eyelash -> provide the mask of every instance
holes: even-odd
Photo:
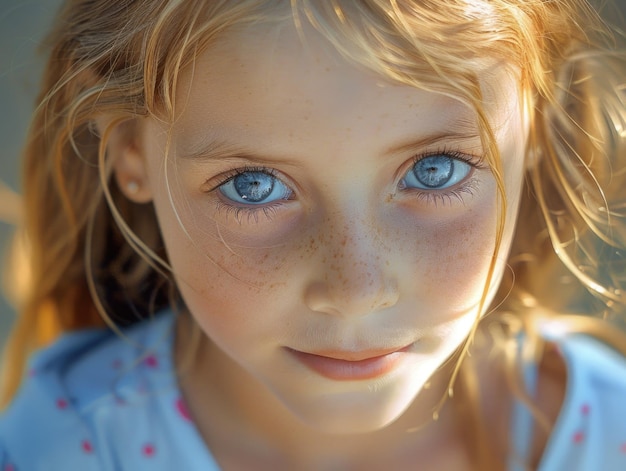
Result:
[[[280,206],[284,205],[283,200],[273,202],[266,205],[254,205],[242,206],[232,203],[227,203],[216,198],[215,204],[218,212],[225,212],[225,216],[232,215],[239,224],[245,221],[250,222],[253,218],[255,223],[259,223],[259,216],[261,212],[270,221]],[[451,203],[452,199],[463,200],[463,194],[473,195],[478,186],[475,178],[469,178],[457,186],[441,190],[432,190],[408,189],[404,190],[412,193],[416,199],[424,201],[428,204]],[[463,162],[476,169],[484,169],[483,158],[453,150],[442,148],[442,149],[417,155],[411,159],[410,166],[403,170],[403,176],[413,166],[425,158],[440,155],[444,155]],[[242,174],[250,172],[258,172],[266,174],[279,179],[279,174],[275,169],[261,166],[245,166],[240,168],[233,169],[221,175],[218,180],[206,193],[212,193],[218,190],[221,186]]]
[[[255,223],[259,223],[259,216],[261,212],[270,221],[277,210],[283,203],[278,201],[264,205],[258,205],[240,206],[234,203],[227,203],[216,198],[215,206],[218,212],[224,212],[226,216],[233,215],[236,221],[240,224],[244,221],[244,216],[249,223],[253,218]],[[206,193],[212,193],[218,190],[221,186],[242,174],[250,172],[258,172],[266,174],[275,178],[279,178],[279,174],[275,169],[261,166],[245,166],[228,171],[220,176],[218,181]]]
[[[406,189],[405,191],[412,193],[416,199],[436,206],[440,203],[444,204],[452,202],[452,198],[462,202],[464,194],[472,196],[477,189],[477,179],[471,176],[460,183],[462,184],[440,190],[434,189],[430,190],[412,189]],[[420,161],[429,157],[444,155],[465,163],[470,166],[473,170],[486,168],[483,162],[484,157],[464,153],[457,150],[452,150],[445,147],[441,149],[420,154],[413,157],[409,166],[403,170],[402,176]]]

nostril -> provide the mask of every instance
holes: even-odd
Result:
[[[387,286],[378,302],[373,304],[372,310],[378,310],[385,309],[389,308],[393,306],[398,302],[399,298],[399,293],[396,285],[392,286]]]
[[[351,286],[347,284],[340,289],[337,283],[334,284],[327,282],[314,282],[308,285],[304,293],[304,302],[312,311],[341,316],[363,315],[393,307],[399,301],[399,291],[396,283],[381,283],[374,286],[369,285],[367,289],[361,289],[355,284]]]

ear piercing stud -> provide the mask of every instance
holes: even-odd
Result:
[[[130,194],[134,194],[138,193],[139,189],[139,185],[137,181],[131,180],[126,185],[127,190]]]

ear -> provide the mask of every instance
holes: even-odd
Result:
[[[109,119],[103,117],[96,119],[96,126],[101,137],[106,140],[107,156],[111,163],[115,180],[122,193],[130,200],[136,203],[146,203],[151,201],[153,197],[148,176],[146,159],[141,142],[141,132],[139,123],[135,120],[128,120],[115,124]]]

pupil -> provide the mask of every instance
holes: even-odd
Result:
[[[453,170],[453,159],[445,156],[435,156],[431,157],[425,158],[416,163],[413,169],[413,172],[416,178],[424,185],[428,187],[435,188],[443,185],[452,178]]]
[[[261,202],[272,192],[274,184],[274,179],[273,177],[262,172],[246,172],[234,178],[234,186],[237,192],[242,199],[252,202]]]

